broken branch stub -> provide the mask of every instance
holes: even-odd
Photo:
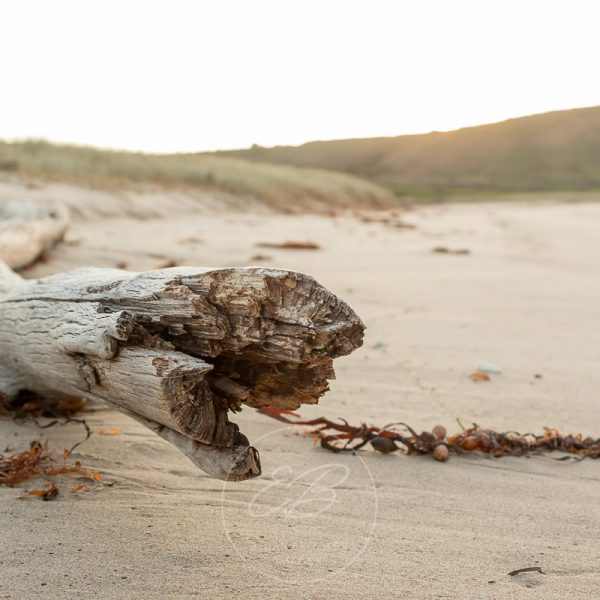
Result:
[[[15,279],[9,271],[0,298],[0,392],[11,398],[25,389],[53,398],[80,397],[103,400],[144,423],[183,450],[203,469],[220,478],[243,479],[260,473],[258,454],[229,419],[229,411],[238,412],[243,405],[295,409],[303,403],[314,404],[328,388],[328,379],[334,378],[332,359],[349,353],[361,345],[364,325],[350,307],[307,275],[287,271],[256,268],[209,269],[174,268],[137,274],[111,269],[82,269],[29,282]]]

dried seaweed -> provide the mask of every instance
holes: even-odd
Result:
[[[31,442],[29,450],[10,453],[0,453],[0,485],[12,487],[32,479],[41,478],[48,480],[47,488],[26,491],[25,496],[39,496],[46,500],[57,495],[58,489],[52,478],[61,475],[71,475],[93,481],[100,481],[103,476],[85,467],[78,461],[71,463],[69,459],[71,454],[67,449],[63,450],[61,457],[57,458],[54,453],[48,449],[48,443],[41,438]],[[78,485],[79,491],[83,489]]]
[[[29,496],[39,496],[42,500],[47,501],[52,499],[56,497],[59,492],[58,488],[54,482],[50,482],[45,488],[39,489],[35,489],[26,491],[24,495],[19,497],[19,499],[23,499]]]
[[[5,397],[0,399],[1,400],[4,411],[15,418],[40,417],[69,418],[76,413],[82,410],[86,404],[85,398],[66,399],[51,401],[33,392],[25,390],[19,393],[16,397],[12,398]]]
[[[122,430],[118,428],[108,428],[110,429],[105,429],[95,430],[95,434],[103,436],[116,436],[122,433]]]
[[[476,371],[468,376],[471,381],[477,382],[488,381],[490,380],[490,376],[486,373],[480,371]]]
[[[85,437],[76,443],[69,449],[69,453],[89,439],[91,431],[85,419],[75,418],[74,414],[80,411],[86,406],[85,398],[67,399],[55,401],[50,401],[42,396],[28,391],[23,391],[12,399],[3,399],[2,404],[4,411],[16,421],[30,418],[40,429],[46,429],[58,425],[62,426],[73,423],[80,424],[84,427]],[[41,424],[38,419],[42,418],[54,418],[49,423]]]
[[[557,429],[545,428],[543,434],[537,435],[530,433],[522,434],[512,431],[501,433],[474,424],[469,428],[462,427],[461,433],[447,436],[445,427],[438,425],[430,431],[424,431],[419,434],[411,427],[405,423],[394,423],[381,427],[364,425],[352,426],[346,420],[332,421],[325,418],[302,420],[297,413],[269,407],[262,407],[259,412],[294,426],[310,427],[308,433],[324,448],[333,452],[354,452],[368,445],[378,452],[386,454],[397,451],[402,451],[407,454],[431,454],[437,461],[445,462],[451,453],[461,455],[477,452],[497,457],[508,456],[525,456],[537,453],[560,452],[569,455],[558,459],[573,458],[579,460],[586,458],[600,458],[600,438],[596,439],[578,434],[561,434]]]
[[[321,249],[320,245],[314,242],[308,241],[283,241],[285,242],[278,243],[264,242],[256,244],[258,247],[276,249],[304,250],[316,250]]]
[[[432,249],[432,253],[439,253],[453,255],[468,255],[472,252],[467,248],[462,248],[452,249],[445,246],[437,246]]]

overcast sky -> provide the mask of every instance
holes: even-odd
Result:
[[[188,151],[279,144],[298,144],[308,140],[393,135],[450,129],[551,110],[600,104],[600,2],[587,0],[235,0],[1,0],[0,5],[0,138],[43,137],[52,140],[149,151]]]

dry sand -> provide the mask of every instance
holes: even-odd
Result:
[[[260,450],[265,474],[261,479],[226,486],[203,475],[172,447],[119,413],[97,406],[86,417],[94,430],[120,428],[118,436],[95,435],[76,451],[76,457],[113,483],[74,496],[71,481],[64,479],[56,501],[16,500],[23,490],[1,488],[0,598],[232,598],[600,598],[600,461],[559,462],[550,457],[489,459],[482,457],[456,458],[443,465],[427,457],[334,455],[312,446],[311,441],[248,409],[236,419]],[[302,409],[303,416],[323,415],[379,424],[404,420],[420,430],[442,423],[455,432],[455,418],[501,430],[539,431],[546,425],[573,432],[600,435],[600,204],[543,204],[461,205],[414,210],[402,218],[418,227],[413,230],[363,222],[352,216],[329,217],[232,214],[185,210],[171,218],[139,220],[131,216],[79,219],[49,261],[28,271],[32,277],[85,265],[112,266],[123,260],[131,270],[148,269],[169,258],[184,264],[223,266],[258,264],[306,271],[349,302],[369,327],[363,349],[337,362],[337,380],[319,406]],[[0,445],[22,450],[39,433],[34,425],[0,421]],[[262,250],[254,244],[287,240],[317,240],[324,248],[317,251]],[[78,425],[46,429],[51,446],[62,450],[82,436]],[[486,383],[473,383],[467,377],[483,359],[498,364],[504,372]],[[470,249],[470,255],[436,254],[433,246]],[[538,565],[545,571],[509,577],[508,571]],[[0,193],[13,194],[15,186],[5,186]]]

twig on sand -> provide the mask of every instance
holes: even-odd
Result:
[[[541,567],[537,566],[532,566],[534,567],[529,567],[517,569],[512,571],[507,574],[510,576],[515,576],[522,573],[531,572],[537,572],[543,574],[544,574]]]

